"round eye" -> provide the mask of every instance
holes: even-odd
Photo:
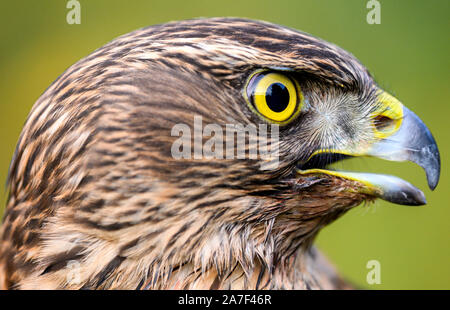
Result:
[[[247,86],[247,97],[251,105],[259,114],[272,121],[280,123],[284,123],[292,119],[298,112],[299,100],[301,103],[301,94],[298,86],[288,77],[279,73],[270,72],[268,73],[260,73],[252,76]]]

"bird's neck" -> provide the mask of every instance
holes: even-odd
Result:
[[[332,289],[345,287],[335,270],[312,244],[312,243],[321,225],[317,223],[306,230],[299,240],[294,239],[298,235],[299,227],[295,233],[282,234],[273,232],[278,228],[265,226],[261,231],[255,230],[247,234],[242,231],[233,235],[233,232],[212,234],[207,242],[201,245],[195,254],[185,255],[190,259],[175,265],[165,266],[148,275],[140,288],[145,289]]]
[[[145,289],[232,289],[236,290],[245,289],[340,289],[351,288],[340,279],[335,270],[321,254],[313,246],[307,250],[302,249],[285,261],[277,263],[271,266],[267,266],[259,260],[255,261],[253,265],[245,267],[239,262],[235,261],[230,269],[218,271],[217,267],[211,267],[205,270],[196,267],[191,263],[182,266],[171,272],[170,276],[166,279],[161,281],[155,286],[151,283],[151,279],[140,288]]]

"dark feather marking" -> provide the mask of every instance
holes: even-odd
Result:
[[[120,248],[119,253],[123,253],[125,251],[137,245],[140,239],[141,238],[137,238],[127,243]]]
[[[63,252],[59,254],[53,256],[49,258],[49,262],[50,262],[41,274],[41,275],[52,272],[55,272],[66,267],[68,262],[73,260],[77,260],[83,257],[83,256],[82,252],[86,249],[84,247],[80,246],[76,246],[67,252]]]
[[[97,274],[90,285],[88,283],[88,286],[92,286],[96,288],[100,287],[103,283],[105,281],[106,281],[121,264],[125,259],[125,257],[117,256],[112,260],[111,260],[105,268]]]
[[[179,236],[191,226],[194,222],[195,221],[191,221],[186,223],[171,237],[171,238],[167,245],[167,248],[172,246],[178,239]]]
[[[258,276],[257,281],[255,287],[256,290],[258,290],[262,279],[265,273],[266,269],[265,265],[263,264],[261,264],[261,268],[259,273]]]

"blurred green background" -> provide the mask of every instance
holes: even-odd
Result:
[[[170,21],[197,17],[234,16],[266,20],[308,32],[339,45],[351,52],[369,68],[379,83],[420,116],[434,134],[440,149],[443,169],[439,186],[433,193],[427,188],[424,172],[417,166],[407,163],[396,163],[367,159],[348,164],[355,169],[386,172],[402,177],[424,190],[429,204],[423,207],[404,207],[381,201],[356,208],[321,232],[317,243],[344,276],[361,287],[373,289],[450,289],[450,238],[449,173],[446,156],[450,153],[449,56],[449,17],[450,1],[418,1],[403,0],[391,1],[381,0],[381,25],[369,25],[366,21],[366,0],[240,1],[103,1],[81,0],[81,25],[66,24],[66,1],[45,0],[24,2],[7,0],[0,3],[0,127],[0,181],[5,182],[8,168],[21,128],[32,105],[47,87],[68,67],[97,48],[118,36],[141,27]],[[366,283],[367,261],[377,259],[381,265],[381,285],[370,285]],[[1,214],[7,198],[3,189],[0,196]]]

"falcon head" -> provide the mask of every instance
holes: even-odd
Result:
[[[408,182],[394,176],[332,170],[329,165],[351,157],[372,156],[395,161],[412,161],[425,169],[430,188],[434,189],[438,183],[440,168],[439,152],[431,133],[419,118],[398,100],[379,87],[367,70],[354,56],[338,47],[308,34],[265,22],[240,19],[217,18],[183,21],[144,28],[118,38],[70,67],[50,86],[34,105],[22,132],[10,167],[9,182],[10,196],[1,232],[0,263],[0,283],[7,288],[340,288],[340,279],[311,245],[319,230],[352,207],[379,198],[398,204],[421,205],[426,202],[423,193]]]

